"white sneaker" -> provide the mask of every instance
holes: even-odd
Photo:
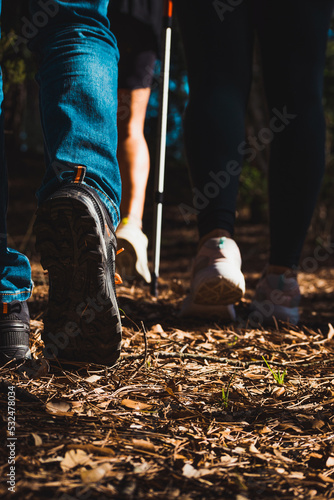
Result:
[[[191,276],[191,289],[190,294],[184,301],[181,311],[181,316],[195,316],[204,317],[217,316],[227,319],[235,320],[235,313],[233,305],[239,301],[245,292],[245,282],[244,277],[241,271],[241,258],[239,248],[233,239],[225,237],[208,239],[200,249],[194,261]]]
[[[148,242],[147,237],[138,226],[124,218],[119,225],[116,231],[118,249],[123,248],[125,250],[118,255],[116,261],[116,267],[123,280],[127,281],[140,280],[144,279],[147,283],[151,283],[151,275],[148,266],[147,252]]]
[[[292,276],[287,276],[283,274],[267,274],[264,272],[256,287],[255,296],[251,304],[251,313],[248,318],[251,325],[258,323],[263,324],[272,324],[274,316],[278,320],[290,323],[296,325],[299,320],[299,305],[301,298],[299,286],[296,278]]]

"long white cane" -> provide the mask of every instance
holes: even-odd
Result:
[[[165,170],[166,141],[167,127],[168,101],[170,60],[172,23],[172,16],[173,4],[172,0],[164,0],[163,31],[162,61],[160,79],[160,92],[159,115],[157,139],[157,150],[155,172],[155,196],[153,226],[153,268],[151,286],[151,294],[157,297],[158,289],[158,282],[160,262],[161,239],[162,219],[163,198]]]

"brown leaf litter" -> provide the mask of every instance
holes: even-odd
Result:
[[[72,371],[53,364],[49,372],[40,372],[38,378],[31,378],[6,367],[1,370],[2,441],[5,450],[1,458],[2,479],[0,485],[1,498],[9,495],[6,482],[8,468],[6,447],[7,433],[7,387],[16,386],[16,489],[23,498],[113,498],[136,499],[283,498],[334,498],[334,376],[334,341],[332,324],[323,332],[281,325],[278,329],[249,329],[236,326],[202,325],[195,329],[165,328],[159,322],[146,329],[133,326],[124,327],[123,353],[118,365],[111,369],[97,365],[77,365]],[[41,320],[32,321],[34,355],[41,355]],[[278,385],[262,358],[263,354],[273,371],[287,369],[283,385]]]

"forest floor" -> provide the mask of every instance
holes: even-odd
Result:
[[[24,369],[16,370],[5,367],[0,370],[1,442],[4,448],[0,458],[0,498],[91,499],[237,499],[334,499],[334,253],[329,240],[310,238],[305,246],[299,279],[303,296],[300,325],[279,324],[269,329],[253,327],[247,320],[249,305],[268,254],[268,230],[265,224],[252,224],[239,218],[236,237],[241,249],[248,293],[237,307],[237,321],[228,324],[212,320],[183,319],[179,317],[180,306],[189,289],[189,269],[196,247],[195,223],[185,224],[177,205],[165,206],[159,296],[152,299],[147,286],[118,286],[119,301],[123,316],[123,346],[120,360],[113,369],[91,364],[74,365],[71,370],[41,361],[34,368],[34,375]],[[39,171],[35,175],[29,162],[10,180],[9,243],[25,251],[31,260],[35,288],[30,300],[32,339],[31,347],[34,358],[42,358],[42,315],[47,303],[47,276],[39,264],[29,226],[35,207],[34,192]],[[8,408],[15,411],[15,441],[8,441]],[[8,459],[15,454],[15,493],[10,492]],[[15,392],[15,406],[7,405],[11,387]],[[283,380],[276,382],[277,375],[283,375]]]

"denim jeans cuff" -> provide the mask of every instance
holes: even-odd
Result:
[[[22,302],[28,300],[31,296],[32,295],[33,283],[29,289],[22,290],[18,290],[17,292],[4,293],[6,292],[0,292],[0,303],[9,303],[17,300]]]
[[[93,188],[97,191],[100,198],[106,207],[107,210],[112,220],[113,225],[115,230],[116,230],[119,224],[120,220],[120,215],[118,207],[116,206],[114,202],[101,191],[95,188],[95,187]]]

